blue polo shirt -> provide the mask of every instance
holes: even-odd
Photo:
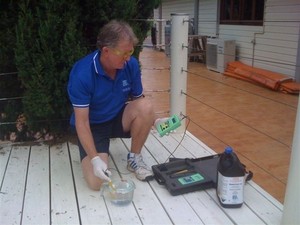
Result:
[[[129,95],[136,97],[141,97],[143,90],[141,80],[141,72],[137,58],[131,57],[129,61],[125,63],[123,69],[118,69],[114,80],[106,75],[100,63],[100,57],[101,51],[97,50],[76,62],[71,71],[68,84],[68,94],[73,107],[85,108],[89,107],[89,119],[91,124],[103,123],[114,118],[122,108],[128,99]],[[70,125],[75,125],[75,118],[73,113],[70,120]]]

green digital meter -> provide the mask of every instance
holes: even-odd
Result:
[[[181,125],[181,121],[179,117],[176,115],[172,115],[167,121],[160,123],[156,124],[156,128],[158,132],[161,137],[168,133],[169,133],[177,128]]]
[[[179,178],[178,181],[179,181],[181,185],[185,185],[194,183],[199,182],[204,180],[204,178],[201,174],[197,173],[196,173],[192,175]]]

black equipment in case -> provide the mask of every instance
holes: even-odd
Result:
[[[217,170],[217,165],[219,160],[220,154],[215,155],[199,158],[193,159],[185,158],[187,159],[170,158],[169,162],[152,166],[154,177],[159,184],[165,185],[169,192],[173,195],[178,195],[194,191],[207,189],[208,188],[216,188]]]

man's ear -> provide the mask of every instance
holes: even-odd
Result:
[[[101,51],[101,52],[106,54],[107,52],[108,54],[109,48],[107,47],[103,47]]]

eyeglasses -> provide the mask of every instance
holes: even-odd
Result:
[[[110,48],[115,55],[120,56],[124,58],[127,58],[133,54],[134,50],[135,49],[130,50],[129,52],[125,52],[114,48]]]

